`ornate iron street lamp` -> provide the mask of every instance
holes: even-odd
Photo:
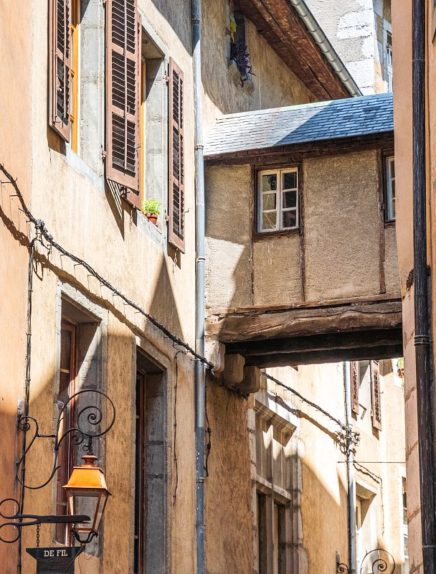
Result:
[[[82,457],[84,462],[80,466],[75,466],[67,484],[63,487],[67,494],[68,513],[73,516],[79,513],[90,515],[90,522],[75,523],[72,530],[73,534],[77,541],[83,544],[88,544],[98,533],[100,525],[110,493],[107,487],[105,477],[101,468],[96,465],[97,457],[91,454],[87,454]]]

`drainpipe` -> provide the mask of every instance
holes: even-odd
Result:
[[[354,468],[354,446],[352,438],[352,415],[351,392],[350,362],[343,362],[344,384],[345,406],[345,419],[347,428],[346,447],[346,457],[347,479],[348,486],[347,491],[347,498],[348,538],[348,561],[350,574],[356,574],[356,528],[355,505],[355,491]]]
[[[192,34],[193,56],[195,131],[195,183],[196,205],[196,309],[195,350],[198,355],[204,356],[205,338],[205,195],[203,146],[201,51],[201,0],[192,0]],[[205,417],[205,364],[196,358],[195,367],[195,430],[196,452],[196,574],[205,574]]]
[[[428,282],[427,273],[426,187],[426,146],[425,89],[425,49],[426,35],[425,4],[424,0],[414,0],[413,6],[413,179],[414,267],[415,346],[419,457],[420,465],[420,488],[422,543],[424,574],[434,574],[436,570],[436,535],[435,492],[434,487],[435,477],[433,441],[435,433],[433,386],[431,370]]]

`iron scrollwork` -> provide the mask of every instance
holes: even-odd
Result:
[[[396,566],[395,560],[391,553],[381,548],[377,548],[367,552],[361,562],[359,574],[369,573],[374,574],[378,574],[382,573],[389,574],[394,574]],[[337,560],[336,569],[336,574],[350,574],[350,566]]]
[[[0,533],[0,541],[8,544],[12,544],[18,541],[21,536],[21,531],[23,527],[32,526],[39,526],[42,524],[70,524],[88,522],[90,521],[90,517],[86,515],[67,515],[63,516],[51,515],[46,515],[24,514],[20,513],[20,506],[18,500],[11,498],[7,498],[0,501],[0,517],[7,521],[0,524],[0,532],[4,529],[8,534],[8,528],[10,536]],[[12,507],[9,511],[3,508],[9,505]]]
[[[114,404],[110,398],[104,393],[95,389],[84,389],[74,394],[61,406],[56,423],[56,432],[52,434],[44,434],[40,432],[39,424],[37,420],[29,415],[22,415],[18,421],[18,428],[25,433],[32,432],[32,437],[17,464],[16,478],[24,488],[34,490],[41,489],[50,483],[60,466],[58,462],[59,450],[63,442],[69,437],[72,445],[76,447],[81,446],[82,450],[89,453],[93,453],[93,440],[104,436],[114,425],[116,412]],[[54,443],[54,457],[53,464],[49,477],[43,482],[36,485],[26,484],[22,479],[22,467],[27,455],[37,439],[52,439]],[[90,404],[92,399],[96,400],[94,404]],[[63,427],[69,425],[67,429]]]

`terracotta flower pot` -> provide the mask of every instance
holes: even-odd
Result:
[[[146,214],[147,219],[155,225],[157,225],[158,216],[154,214]]]

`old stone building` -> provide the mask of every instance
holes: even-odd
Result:
[[[396,565],[395,573],[407,572],[407,527],[404,522],[402,493],[405,486],[403,389],[394,358],[402,355],[401,311],[394,224],[392,95],[388,94],[228,115],[218,119],[206,145],[207,225],[207,288],[208,333],[210,348],[222,357],[222,382],[234,390],[256,394],[239,412],[238,433],[247,416],[252,449],[239,440],[239,461],[250,455],[252,486],[251,510],[254,523],[254,563],[256,572],[331,572],[337,564],[348,563],[351,572],[369,572],[380,555],[373,549],[386,549],[386,567]],[[349,495],[344,453],[350,454],[350,445],[344,447],[342,431],[348,423],[359,435],[352,483],[355,493]],[[348,555],[347,521],[350,517],[352,507],[355,562]],[[353,378],[354,415],[345,409],[346,381]],[[213,400],[209,407],[209,418],[219,425],[220,400]],[[218,494],[214,491],[207,500],[214,513],[220,512],[211,499]],[[236,398],[231,419],[238,418]],[[232,472],[222,460],[221,473]],[[213,451],[210,457],[210,469],[215,465]]]
[[[40,527],[1,526],[15,513],[66,516],[68,499],[63,488],[84,453],[95,453],[111,494],[99,533],[76,560],[76,571],[89,574],[164,573],[326,572],[347,560],[346,480],[342,442],[344,381],[337,361],[388,359],[401,353],[399,294],[396,278],[393,214],[392,127],[389,96],[359,99],[360,89],[303,1],[251,0],[204,2],[199,22],[199,0],[154,0],[30,0],[19,5],[8,0],[0,4],[0,56],[4,80],[0,88],[0,231],[1,237],[0,416],[3,444],[0,471],[0,500],[15,498],[1,506],[0,541],[0,560],[5,574],[36,572],[36,562],[25,550],[39,546],[58,549],[73,542],[71,525],[44,523]],[[362,364],[360,423],[369,437],[361,456],[377,456],[360,479],[360,504],[376,522],[381,541],[401,559],[398,481],[378,466],[382,458],[400,457],[401,440],[396,455],[368,414],[370,378]],[[301,407],[260,372],[260,368],[322,361],[332,364],[273,372],[319,403],[332,398],[329,408],[342,425],[308,431]],[[199,123],[205,134],[207,155],[208,345],[206,356],[199,352],[204,325],[197,326],[204,302],[195,297],[203,256],[198,253],[202,151]],[[250,123],[231,125],[241,117],[274,120],[288,132],[288,114],[297,114],[296,141],[261,141],[261,129],[251,133],[259,156],[234,147],[214,153],[220,126],[230,126],[225,138],[230,146]],[[382,402],[383,422],[400,411],[400,384],[388,360],[380,370],[381,387],[394,396],[392,411]],[[256,337],[235,338],[224,333],[263,333],[263,339],[298,339],[298,351],[287,346],[256,354]],[[197,397],[203,392],[198,374],[207,371],[207,396],[204,412]],[[321,454],[325,447],[335,461],[325,477]],[[335,135],[315,137],[317,122],[327,130],[336,125]],[[198,444],[206,426],[205,462],[198,455]],[[207,537],[203,554],[201,512],[204,508]],[[362,554],[368,543],[361,511]],[[276,203],[278,180],[287,203]],[[89,500],[75,510],[92,515]],[[337,534],[334,546],[326,540],[333,527]]]
[[[343,0],[339,2],[331,2],[327,0],[307,0],[307,4],[323,29],[340,57],[346,65],[364,95],[388,91],[392,91],[393,68],[392,55],[392,33],[391,0]]]

